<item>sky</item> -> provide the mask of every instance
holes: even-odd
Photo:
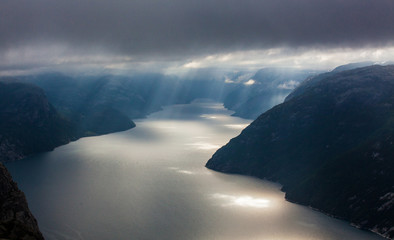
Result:
[[[367,61],[383,62],[394,60],[394,0],[388,0],[33,0],[0,0],[0,75],[7,75],[56,70],[71,71],[108,71],[117,72],[138,71],[159,72],[175,74],[198,68],[247,69],[256,69],[275,66],[304,68],[327,69],[350,62]]]

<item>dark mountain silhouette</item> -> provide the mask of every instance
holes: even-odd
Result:
[[[341,72],[318,75],[303,84],[290,95],[285,102],[271,109],[260,116],[238,136],[216,152],[206,165],[210,169],[224,172],[249,175],[280,182],[288,200],[313,207],[326,213],[349,221],[362,228],[371,230],[387,237],[394,238],[394,98],[394,66],[379,66],[375,65]]]

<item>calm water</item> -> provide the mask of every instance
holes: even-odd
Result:
[[[26,193],[31,209],[38,220],[41,229],[47,239],[169,239],[173,240],[208,239],[260,239],[273,240],[324,239],[382,239],[376,235],[353,228],[348,223],[333,219],[302,206],[286,202],[277,184],[247,177],[217,173],[204,168],[206,162],[216,149],[238,134],[250,121],[230,116],[231,112],[224,109],[221,104],[199,101],[189,105],[178,105],[169,107],[160,112],[153,114],[148,118],[137,122],[137,128],[128,131],[97,137],[85,138],[58,148],[54,151],[38,155],[19,161],[6,164],[22,190]]]

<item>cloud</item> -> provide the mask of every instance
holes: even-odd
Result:
[[[296,88],[299,84],[299,82],[292,80],[289,81],[281,84],[279,84],[277,88],[282,89],[292,90]]]
[[[255,80],[251,79],[250,79],[246,82],[244,82],[244,85],[251,85],[255,84]]]
[[[77,64],[77,62],[100,64],[96,58],[123,59],[122,64],[111,66],[124,68],[134,64],[148,65],[152,62],[167,65],[163,68],[174,67],[197,68],[204,67],[205,61],[223,65],[236,61],[244,65],[258,65],[261,61],[253,59],[238,61],[239,53],[255,51],[264,52],[266,58],[278,56],[280,51],[283,57],[287,50],[298,51],[308,49],[328,50],[333,49],[382,49],[388,46],[393,46],[394,32],[394,1],[390,0],[267,0],[263,1],[249,0],[141,0],[128,1],[123,0],[1,0],[0,5],[0,44],[1,67],[19,66],[21,60],[26,67],[30,61],[32,65],[60,66]]]
[[[230,79],[231,78],[225,77],[225,81],[223,82],[228,83],[235,83],[235,81]]]
[[[265,67],[276,67],[311,68],[325,70],[329,70],[339,65],[351,62],[369,61],[382,62],[393,60],[394,52],[394,47],[381,47],[345,48],[341,47],[335,48],[297,48],[297,49],[286,47],[281,48],[276,48],[256,50],[234,51],[230,53],[225,53],[226,61],[218,59],[223,59],[221,54],[211,55],[203,57],[196,57],[187,62],[182,68],[189,69],[188,63],[192,63],[197,68],[208,68],[214,66],[222,68],[242,70],[243,69],[252,69],[256,70]],[[254,75],[244,74],[235,79],[230,77],[227,81],[247,81]]]

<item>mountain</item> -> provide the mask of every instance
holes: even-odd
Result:
[[[134,122],[129,119],[126,115],[115,109],[111,107],[102,106],[100,107],[95,107],[84,111],[83,114],[78,115],[77,120],[74,119],[75,123],[74,125],[76,130],[77,136],[81,137],[88,136],[92,136],[112,133],[114,132],[123,131],[132,128],[136,126]]]
[[[18,188],[16,183],[12,179],[6,168],[0,162],[0,239],[9,239],[32,240],[42,240],[44,239],[38,227],[36,220],[29,210],[25,196]]]
[[[256,119],[261,114],[272,107],[280,103],[282,103],[285,98],[292,90],[298,86],[298,84],[308,77],[317,73],[316,71],[287,68],[263,68],[256,72],[255,74],[240,81],[235,81],[231,84],[236,85],[233,90],[224,97],[224,106],[229,109],[235,111],[234,115],[250,119]]]
[[[333,69],[331,72],[336,73],[343,71],[350,70],[358,68],[360,68],[374,65],[375,63],[371,61],[367,61],[363,62],[359,62],[351,63],[339,66]]]
[[[125,130],[136,126],[127,116],[109,107],[98,107],[90,109],[84,114],[73,112],[69,113],[75,118],[68,118],[59,114],[55,108],[50,104],[43,90],[31,84],[19,83],[12,81],[0,82],[0,162],[20,159],[28,155],[35,153],[52,150],[56,147],[85,136],[104,134],[112,132]]]
[[[101,109],[110,108],[119,112],[131,118],[140,118],[145,116],[152,111],[157,111],[161,107],[151,105],[146,96],[154,95],[158,88],[163,87],[159,84],[163,76],[153,74],[142,76],[140,82],[138,77],[135,79],[122,76],[101,75],[99,76],[83,76],[73,77],[58,73],[46,73],[46,74],[23,76],[15,77],[20,81],[37,85],[44,90],[50,101],[58,111],[67,116],[78,121],[79,115],[85,115],[93,109]]]
[[[310,88],[314,87],[315,84],[319,82],[319,81],[337,73],[344,71],[370,66],[374,65],[374,62],[370,62],[368,61],[366,62],[361,62],[351,63],[343,65],[341,65],[335,68],[331,71],[320,74],[319,75],[311,76],[300,83],[297,87],[296,91],[292,91],[285,99],[285,101],[290,99],[301,94]]]
[[[370,230],[390,238],[394,238],[394,94],[394,66],[373,66],[334,73],[319,75],[304,83],[304,87],[297,88],[286,101],[261,115],[236,137],[215,153],[205,166],[211,169],[229,173],[243,174],[280,182],[288,200],[315,208],[326,213],[349,221],[361,228]]]
[[[44,89],[50,101],[59,112],[71,118],[79,118],[68,113],[80,113],[85,115],[88,109],[109,107],[126,115],[130,118],[142,118],[153,112],[160,110],[162,106],[173,104],[183,104],[188,103],[198,98],[208,98],[223,102],[225,107],[234,111],[234,115],[246,118],[255,118],[259,115],[273,106],[282,102],[289,93],[303,80],[309,76],[317,73],[316,71],[287,68],[264,68],[254,73],[249,71],[233,72],[218,72],[211,69],[200,70],[181,77],[170,76],[159,74],[139,74],[127,76],[108,75],[88,76],[69,76],[58,73],[50,73],[16,77],[21,81],[32,83]]]
[[[54,108],[48,101],[43,91],[37,87],[29,84],[5,82],[0,82],[0,161],[6,161],[19,159],[25,156],[33,153],[51,150],[60,145],[67,143],[74,138],[72,131],[72,127],[70,123],[59,116]]]
[[[70,118],[78,121],[79,115],[88,115],[90,110],[95,109],[111,108],[131,118],[142,118],[153,112],[160,110],[162,106],[173,104],[179,104],[188,103],[197,98],[212,98],[218,100],[219,98],[218,94],[223,88],[224,83],[215,78],[207,76],[194,76],[183,79],[159,74],[139,74],[128,76],[107,75],[89,76],[69,76],[58,73],[48,73],[39,75],[21,76],[15,77],[20,81],[37,85],[44,90],[50,101],[59,112]]]
[[[88,110],[87,115],[79,114],[73,114],[79,116],[80,123],[71,121],[60,115],[49,102],[43,90],[38,87],[31,84],[21,83],[15,82],[15,79],[4,79],[0,84],[0,239],[16,239],[35,240],[44,239],[38,228],[36,220],[30,212],[23,192],[20,191],[8,172],[1,162],[16,160],[35,153],[52,150],[58,146],[88,135],[106,134],[106,133],[128,129],[135,126],[135,125],[128,117],[109,107],[97,107]]]

